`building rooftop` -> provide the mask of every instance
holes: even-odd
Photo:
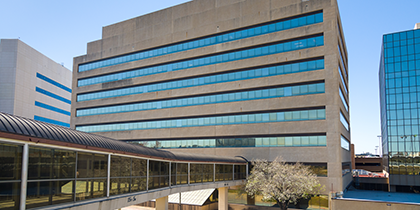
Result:
[[[420,193],[409,193],[389,192],[377,191],[357,190],[353,189],[346,192],[345,192],[342,199],[352,199],[356,200],[375,201],[383,202],[398,203],[420,204]]]

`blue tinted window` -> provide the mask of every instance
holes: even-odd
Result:
[[[142,122],[119,123],[83,126],[77,126],[76,129],[80,131],[89,132],[106,132],[115,131],[132,130],[155,129],[185,127],[208,126],[241,124],[275,122],[292,121],[315,120],[321,120],[325,119],[325,109],[318,109],[316,110],[294,111],[277,112],[260,114],[247,114],[224,116],[208,117],[202,118],[176,119]],[[277,118],[279,113],[283,113],[288,116],[292,116],[294,117]],[[301,115],[301,112],[308,112],[308,114]],[[207,125],[205,119],[209,119]],[[269,114],[273,114],[271,119]],[[235,120],[236,115],[239,117]],[[198,123],[203,121],[203,124]]]
[[[280,65],[275,67],[277,69],[275,72],[273,67],[258,69],[248,70],[240,72],[234,73],[227,73],[221,74],[214,76],[207,76],[198,78],[175,81],[159,83],[159,86],[152,90],[151,86],[156,86],[156,84],[152,85],[144,85],[115,90],[111,90],[92,93],[80,94],[76,97],[78,101],[95,100],[95,99],[115,97],[126,95],[139,94],[143,93],[188,87],[192,86],[196,86],[241,80],[257,78],[262,77],[279,75],[291,73],[292,66],[294,66],[295,70],[293,73],[299,72],[316,70],[324,68],[324,58],[319,60],[301,62],[306,63],[305,65],[295,64]],[[198,83],[192,82],[198,79],[200,82]],[[122,90],[127,90],[127,93],[122,93]],[[268,70],[273,68],[273,72]],[[304,69],[300,69],[301,66]]]
[[[221,35],[216,35],[211,37],[198,40],[190,41],[180,44],[176,44],[172,46],[167,46],[157,49],[152,50],[148,50],[129,55],[125,55],[115,58],[111,58],[106,60],[93,62],[92,63],[84,64],[79,65],[79,72],[91,70],[96,68],[100,68],[108,66],[116,65],[122,63],[149,58],[191,49],[208,46],[208,45],[217,44],[259,35],[273,32],[277,31],[286,30],[290,28],[300,27],[306,25],[323,22],[323,16],[322,12],[317,14],[313,14],[302,17],[284,21],[280,20],[276,23],[270,23],[262,26],[258,26],[248,29],[244,29],[240,31],[225,34]]]

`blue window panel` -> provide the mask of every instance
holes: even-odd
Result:
[[[346,129],[348,132],[349,130],[349,124],[347,120],[344,116],[340,110],[340,120],[343,125]]]
[[[289,136],[287,137],[256,137],[234,138],[212,139],[197,139],[175,140],[144,141],[129,141],[129,143],[138,144],[151,148],[164,149],[175,149],[179,148],[183,149],[188,148],[214,148],[251,147],[326,147],[326,136]]]
[[[344,149],[349,151],[350,149],[350,144],[348,140],[343,136],[341,134],[341,147]]]
[[[299,17],[287,20],[282,20],[246,29],[239,30],[235,32],[229,32],[191,41],[188,41],[184,43],[169,45],[160,48],[143,51],[128,55],[121,56],[79,65],[79,72],[81,72],[103,67],[121,64],[122,63],[130,62],[159,56],[203,47],[242,39],[290,29],[323,22],[323,13],[321,12],[316,14],[310,14],[303,17]]]
[[[62,89],[70,93],[73,91],[69,88],[49,78],[39,73],[37,73],[36,76],[41,79],[45,81]]]
[[[37,106],[43,108],[59,113],[69,116],[70,116],[70,112],[68,111],[66,111],[62,109],[52,106],[36,101],[35,102],[35,106]]]
[[[343,84],[344,89],[347,95],[348,92],[347,87],[347,86],[343,77],[340,65],[338,65],[338,69],[342,84]]]
[[[324,45],[323,35],[321,35],[316,37],[307,38],[299,40],[273,44],[269,46],[257,47],[244,50],[239,50],[234,53],[228,53],[217,55],[213,55],[196,59],[191,59],[187,61],[177,62],[151,67],[136,69],[128,71],[101,76],[93,77],[85,79],[78,79],[78,86],[83,86],[131,78],[162,73],[170,71],[175,71],[215,64],[239,60],[247,59],[255,57],[268,55],[287,52],[297,50],[320,46]],[[269,47],[273,49],[272,51],[268,52]],[[261,53],[264,48],[266,53]]]
[[[317,70],[324,68],[324,59],[318,59],[320,60],[309,61],[291,64],[281,65],[271,67],[248,70],[232,73],[227,73],[190,79],[166,82],[150,85],[143,85],[132,87],[113,90],[102,91],[93,93],[77,94],[77,101],[97,100],[96,99],[116,97],[120,96],[138,94],[174,89],[220,83],[265,77],[301,72]]]
[[[41,88],[37,87],[36,88],[36,92],[38,92],[53,98],[69,104],[71,104],[71,101],[63,97],[57,95]]]
[[[107,114],[140,111],[159,109],[201,105],[208,104],[225,103],[239,101],[254,100],[271,98],[303,95],[323,93],[325,92],[325,87],[324,83],[318,83],[314,84],[310,84],[275,88],[260,90],[243,91],[234,93],[234,98],[232,93],[222,94],[215,94],[203,96],[178,99],[167,100],[121,105],[85,109],[77,110],[77,116],[83,116]],[[292,93],[292,88],[295,90]]]
[[[48,123],[57,125],[65,127],[70,127],[70,124],[59,121],[54,120],[47,118],[42,117],[35,115],[34,118],[34,120],[36,120]]]
[[[166,128],[188,127],[207,126],[224,125],[247,124],[259,123],[280,122],[293,121],[316,120],[325,120],[325,109],[315,109],[313,110],[290,111],[266,113],[246,114],[225,116],[205,117],[192,118],[176,119],[164,120],[141,122],[119,123],[82,126],[77,126],[76,130],[87,132],[107,132],[131,130],[159,129]]]
[[[341,88],[339,88],[339,94],[343,104],[347,112],[348,112],[348,106],[344,96],[341,90]]]

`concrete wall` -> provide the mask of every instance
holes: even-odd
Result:
[[[0,59],[9,61],[4,63],[0,61],[0,67],[3,80],[3,74],[7,75],[4,79],[10,80],[7,93],[8,95],[6,100],[13,100],[13,112],[9,113],[33,119],[35,115],[67,123],[70,123],[70,117],[66,115],[35,106],[35,100],[70,112],[71,105],[42,94],[35,91],[37,86],[38,87],[65,98],[71,100],[71,93],[49,83],[36,77],[37,72],[71,89],[72,72],[50,59],[23,42],[16,39],[3,39],[1,42],[1,50]],[[6,110],[11,110],[7,104]],[[14,85],[14,92],[10,87]]]
[[[410,204],[396,203],[388,202],[366,201],[359,200],[341,199],[332,199],[330,209],[333,210],[344,210],[365,209],[370,209],[374,210],[378,209],[383,210],[416,210],[420,209],[420,205]]]
[[[14,113],[14,99],[15,91],[16,73],[17,51],[17,41],[10,41],[0,40],[0,75],[1,73],[0,80],[0,111],[12,114]]]
[[[350,140],[350,134],[340,122],[340,109],[350,123],[349,114],[345,109],[339,96],[339,87],[342,86],[338,70],[340,58],[337,47],[339,40],[337,23],[341,24],[336,0],[313,0],[309,1],[293,0],[196,0],[121,22],[103,28],[102,39],[87,44],[87,54],[74,58],[73,73],[74,78],[73,85],[71,126],[104,123],[164,119],[247,112],[289,109],[322,106],[326,107],[326,120],[232,125],[145,130],[131,130],[115,132],[105,132],[97,134],[121,140],[144,140],[248,136],[322,134],[327,134],[327,146],[319,148],[312,147],[268,148],[244,148],[180,149],[175,151],[233,156],[244,156],[251,160],[255,158],[265,158],[271,160],[280,155],[287,161],[314,162],[328,163],[328,178],[320,178],[329,192],[334,185],[334,190],[341,191],[350,183],[351,179],[342,179],[342,162],[351,162],[350,152],[341,148],[341,134]],[[248,88],[261,88],[277,85],[292,84],[324,80],[326,89],[325,94],[278,98],[241,102],[225,103],[115,114],[75,117],[76,110],[82,108],[156,100],[226,91],[236,91]],[[307,13],[323,10],[325,22],[316,24],[249,38],[122,64],[100,68],[78,73],[78,65],[83,63],[196,38]],[[211,54],[312,35],[324,34],[324,46],[230,62],[128,79],[114,82],[77,87],[77,79],[100,75]],[[77,102],[77,94],[99,91],[185,78],[242,69],[258,66],[294,61],[324,56],[326,69],[322,70],[202,86],[170,90],[87,101]],[[344,41],[343,51],[346,58],[347,54]]]

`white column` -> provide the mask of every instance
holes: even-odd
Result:
[[[107,197],[111,196],[110,195],[110,180],[111,164],[111,154],[108,154],[108,158],[107,173],[107,190],[106,188]]]
[[[166,197],[157,198],[156,201],[156,210],[168,210],[168,196],[164,196]]]
[[[220,187],[222,188],[218,188],[218,210],[228,210],[228,187]]]
[[[28,167],[28,160],[29,150],[29,146],[28,144],[24,144],[23,148],[22,165],[21,183],[20,202],[20,210],[24,210],[26,209],[26,205],[27,187]]]

